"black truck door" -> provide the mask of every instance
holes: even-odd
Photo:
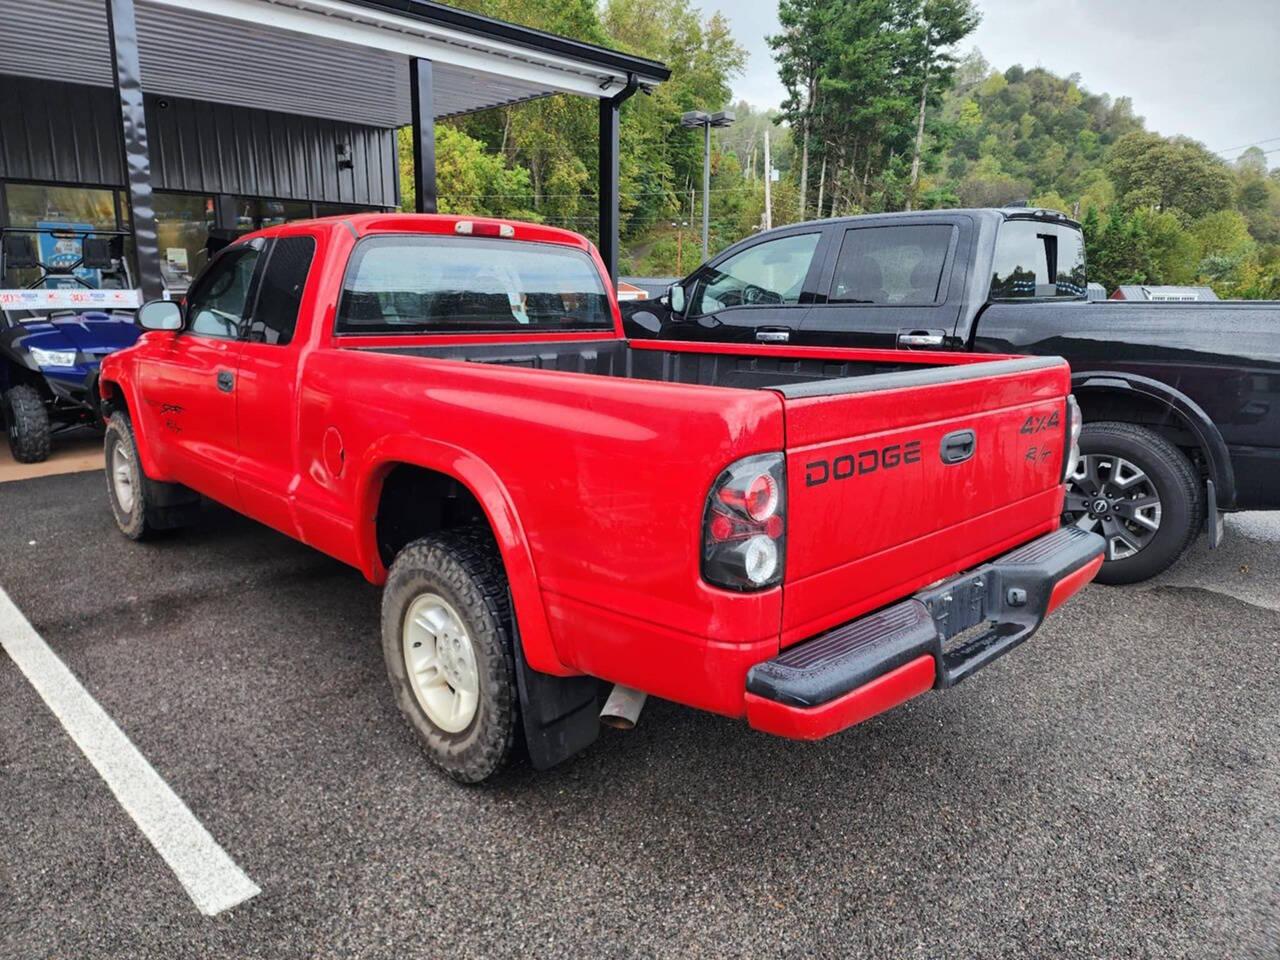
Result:
[[[956,254],[960,231],[954,223],[922,221],[859,225],[835,230],[831,237],[817,302],[806,316],[792,343],[873,348],[954,349],[953,334],[959,313],[964,268]]]
[[[822,225],[760,240],[704,265],[683,283],[687,303],[682,317],[664,325],[661,335],[669,339],[706,340],[721,342],[791,343],[811,303],[820,265],[819,251],[823,230]]]

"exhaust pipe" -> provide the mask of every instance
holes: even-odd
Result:
[[[619,730],[628,730],[633,729],[647,697],[646,693],[616,683],[612,689],[600,714],[600,722]]]

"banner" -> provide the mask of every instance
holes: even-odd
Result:
[[[141,291],[137,289],[95,289],[64,287],[47,289],[0,289],[0,309],[50,310],[55,309],[88,310],[137,309],[142,303]]]

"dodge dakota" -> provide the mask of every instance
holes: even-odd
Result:
[[[821,738],[933,688],[947,688],[1018,645],[1099,569],[1104,546],[1099,536],[1060,524],[1065,478],[1074,467],[1079,422],[1064,361],[931,352],[628,342],[601,258],[582,236],[545,226],[449,216],[371,214],[280,225],[242,238],[214,257],[181,303],[154,301],[139,310],[140,343],[105,359],[101,377],[109,502],[122,533],[135,539],[187,522],[206,496],[354,566],[382,590],[381,645],[396,701],[433,760],[459,781],[481,781],[500,769],[521,737],[539,769],[572,755],[598,736],[601,690],[649,694],[745,720],[754,728],[791,738]]]

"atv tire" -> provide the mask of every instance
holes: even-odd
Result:
[[[19,384],[8,389],[3,396],[3,418],[7,431],[10,449],[15,460],[21,463],[37,463],[48,459],[51,447],[51,426],[47,409],[37,389],[29,384]]]

